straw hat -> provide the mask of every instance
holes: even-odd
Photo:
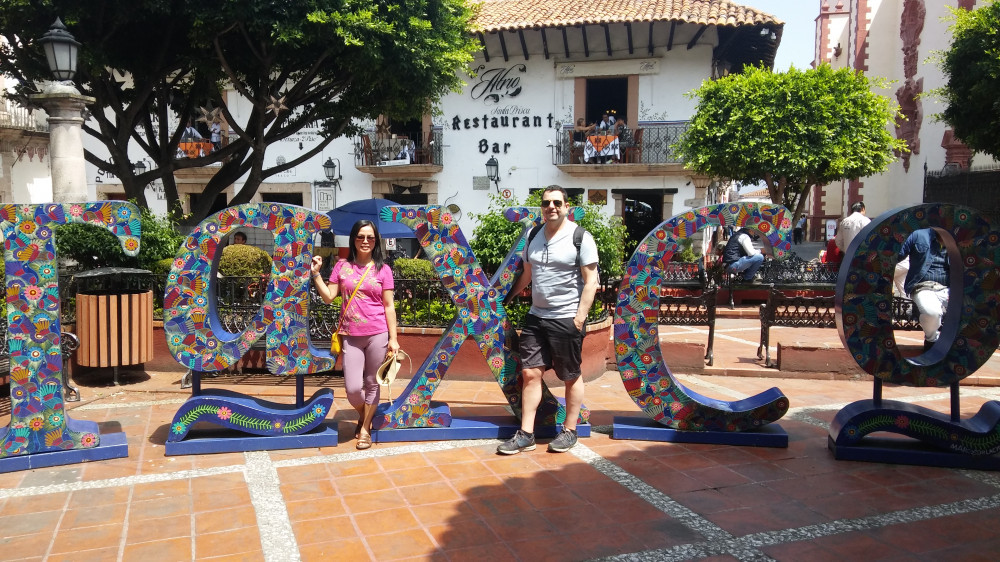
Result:
[[[379,385],[389,388],[396,377],[401,365],[402,360],[404,357],[409,361],[409,356],[403,350],[399,350],[396,354],[387,357],[385,361],[378,368],[376,374],[376,379]]]

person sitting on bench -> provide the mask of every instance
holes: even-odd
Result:
[[[756,237],[749,228],[744,227],[739,230],[728,241],[723,251],[723,264],[727,273],[732,274],[742,273],[744,281],[751,281],[764,262],[764,255],[753,247],[752,240]]]

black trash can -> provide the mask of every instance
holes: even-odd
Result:
[[[80,344],[77,354],[77,363],[82,366],[93,367],[112,367],[114,371],[114,383],[118,384],[118,367],[145,363],[153,358],[153,274],[148,270],[114,267],[106,267],[76,274],[77,290],[77,328]]]

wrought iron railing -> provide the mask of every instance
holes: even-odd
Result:
[[[966,170],[960,170],[952,168],[940,171],[930,171],[925,176],[923,198],[923,203],[946,203],[966,206],[976,209],[986,217],[994,227],[1000,224],[1000,171],[995,164]]]
[[[45,122],[39,123],[28,109],[11,100],[4,98],[0,107],[0,128],[42,132],[48,132],[48,126]]]
[[[420,279],[396,279],[394,294],[398,325],[410,327],[448,327],[457,312],[448,293],[440,281]],[[247,277],[227,276],[216,279],[217,310],[222,326],[233,333],[244,329],[263,304],[269,277]],[[310,320],[313,333],[330,334],[340,314],[340,298],[329,304],[324,303],[314,288],[310,287]],[[73,272],[69,271],[60,276],[61,317],[64,323],[75,323],[77,283]],[[590,322],[601,321],[613,313],[619,280],[615,279],[602,282],[596,299],[598,311],[589,318]],[[154,319],[163,319],[163,298],[167,276],[153,275]],[[518,322],[530,306],[530,297],[518,296],[507,308]]]
[[[384,166],[418,164],[443,165],[442,150],[443,129],[434,127],[427,135],[421,131],[415,131],[404,134],[394,134],[388,135],[368,132],[354,138],[355,152],[355,166]]]
[[[666,164],[681,163],[674,150],[673,146],[688,127],[689,121],[677,121],[679,122],[660,123],[647,125],[641,124],[632,130],[632,140],[624,139],[620,145],[621,160],[626,163],[639,164]],[[553,150],[553,163],[557,165],[582,163],[583,147],[574,145],[572,128],[565,128]]]

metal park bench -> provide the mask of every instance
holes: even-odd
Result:
[[[814,328],[829,328],[836,327],[835,316],[835,296],[819,296],[813,297],[790,295],[772,285],[768,287],[768,295],[767,302],[760,306],[759,313],[761,328],[760,342],[757,352],[758,359],[765,359],[765,366],[773,367],[769,352],[770,328],[774,326]],[[912,301],[901,297],[893,297],[892,310],[893,328],[897,330],[921,330]]]
[[[732,275],[727,272],[723,274],[722,284],[728,291],[729,309],[735,308],[733,293],[738,290],[761,289],[773,286],[789,290],[820,291],[833,291],[836,285],[838,270],[836,264],[828,264],[815,261],[805,261],[797,256],[793,255],[784,260],[767,259],[758,271],[753,281],[744,281],[740,274]],[[721,255],[719,259],[721,264]]]
[[[660,304],[658,319],[660,325],[708,326],[709,332],[705,358],[709,366],[713,365],[714,359],[713,353],[716,312],[716,303],[717,287],[708,287],[706,273],[701,263],[669,262],[662,272]],[[698,294],[670,295],[670,289],[679,289]]]

